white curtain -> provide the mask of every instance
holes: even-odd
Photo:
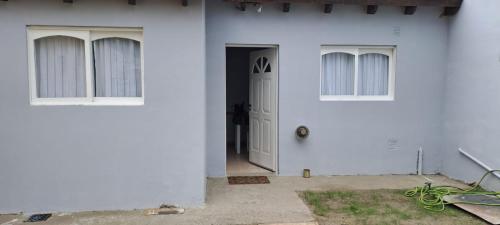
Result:
[[[354,83],[355,63],[355,59],[354,55],[349,54],[345,53],[330,53],[322,56],[322,95],[354,95]]]
[[[388,95],[388,86],[389,64],[389,57],[386,55],[374,53],[367,54],[359,55],[358,73],[358,95]]]
[[[93,42],[95,78],[95,91],[96,97],[140,97],[142,94],[141,79],[141,60],[140,43],[137,41],[120,38],[107,38],[94,41]]]
[[[79,97],[85,97],[85,64],[84,41],[73,37],[57,36],[52,36],[35,40],[35,68],[36,72],[37,96],[41,98]]]

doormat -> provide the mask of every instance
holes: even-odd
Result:
[[[269,184],[270,182],[267,176],[232,176],[228,177],[228,182],[230,185],[247,184]]]
[[[33,214],[35,215],[31,215],[25,222],[38,222],[45,221],[53,215],[51,214]]]

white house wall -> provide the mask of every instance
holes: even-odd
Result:
[[[487,171],[476,163],[459,153],[458,148],[462,149],[492,169],[500,169],[500,87],[500,15],[498,11],[500,7],[500,0],[464,0],[461,11],[450,21],[448,57],[449,58],[446,84],[445,107],[443,125],[444,123],[445,144],[443,149],[444,159],[443,173],[457,179],[468,181],[476,181]],[[488,188],[500,190],[500,181],[494,177],[485,183]]]
[[[441,166],[440,151],[443,136],[441,130],[441,115],[447,51],[447,18],[440,18],[441,8],[419,7],[415,15],[404,15],[400,7],[380,7],[376,15],[367,15],[361,6],[343,6],[335,5],[332,14],[323,14],[321,4],[292,4],[290,13],[283,13],[279,4],[264,5],[262,12],[258,14],[253,6],[248,6],[246,12],[238,11],[233,4],[221,1],[208,1],[207,6],[207,165],[209,176],[225,176],[225,170],[225,56],[225,45],[229,43],[236,44],[279,44],[279,171],[281,175],[300,175],[303,168],[311,169],[313,175],[378,174],[407,174],[416,172],[418,148],[422,147],[424,154],[424,172],[436,173]],[[325,44],[340,45],[397,45],[397,61],[395,101],[371,102],[362,101],[351,102],[319,101],[320,69],[320,46]],[[298,142],[294,136],[295,127],[306,124],[312,133],[305,142]]]
[[[238,11],[232,4],[219,0],[189,0],[189,7],[182,7],[179,1],[145,0],[132,7],[123,0],[87,0],[66,4],[59,0],[34,1],[28,0],[0,1],[0,201],[0,213],[128,209],[153,207],[163,203],[197,207],[205,201],[205,176],[225,176],[226,97],[225,92],[225,44],[266,44],[279,46],[279,165],[279,175],[300,175],[303,168],[311,169],[313,175],[380,174],[407,174],[416,172],[418,148],[424,149],[424,173],[440,172],[464,180],[474,180],[485,171],[458,153],[459,146],[495,169],[500,164],[498,154],[498,102],[500,35],[497,0],[465,0],[457,17],[440,18],[441,8],[419,7],[413,16],[404,15],[399,7],[379,7],[376,15],[367,15],[361,6],[334,6],[332,14],[323,14],[321,4],[292,4],[290,13],[283,13],[279,4],[265,5],[260,14],[250,5],[245,12]],[[29,106],[29,96],[26,25],[129,27],[144,27],[144,106]],[[320,45],[396,45],[396,85],[394,101],[319,101]],[[312,133],[304,142],[298,142],[293,134],[298,125],[307,125]],[[490,182],[488,187],[499,187],[498,183]]]
[[[148,0],[138,1],[136,6],[129,5],[123,0],[85,0],[67,4],[59,0],[32,1],[28,0],[0,2],[0,170],[0,213],[19,212],[101,210],[157,207],[162,203],[197,206],[204,202],[205,190],[205,132],[204,29],[203,1],[191,0],[189,7],[182,7],[179,1]],[[30,106],[29,102],[26,25],[42,25],[144,27],[144,38],[145,106]]]

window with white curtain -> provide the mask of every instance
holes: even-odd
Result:
[[[76,27],[41,27],[29,26],[28,32],[29,69],[30,79],[30,101],[32,105],[144,105],[143,64],[143,38],[142,29],[132,28],[98,28]]]
[[[95,82],[95,97],[141,97],[142,93],[141,89],[141,60],[140,43],[134,40],[121,38],[106,38],[93,41],[94,70]]]
[[[321,72],[320,99],[326,101],[344,100],[349,101],[363,100],[386,101],[394,100],[395,70],[394,54],[395,48],[384,46],[365,46],[361,47],[351,46],[322,46],[321,51]]]

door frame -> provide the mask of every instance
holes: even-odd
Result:
[[[224,47],[224,93],[224,101],[226,104],[227,98],[227,70],[226,72],[227,64],[227,60],[226,49],[231,47],[240,48],[263,48],[274,49],[276,57],[277,67],[276,75],[275,92],[276,99],[275,100],[276,107],[275,124],[276,127],[275,132],[276,136],[275,145],[275,163],[276,167],[274,173],[275,175],[279,175],[279,122],[279,81],[280,73],[279,66],[280,68],[279,53],[279,44],[250,44],[230,43],[226,43]],[[227,177],[227,124],[226,110],[224,110],[224,144],[225,142],[224,149],[225,161],[224,159],[225,176]]]

